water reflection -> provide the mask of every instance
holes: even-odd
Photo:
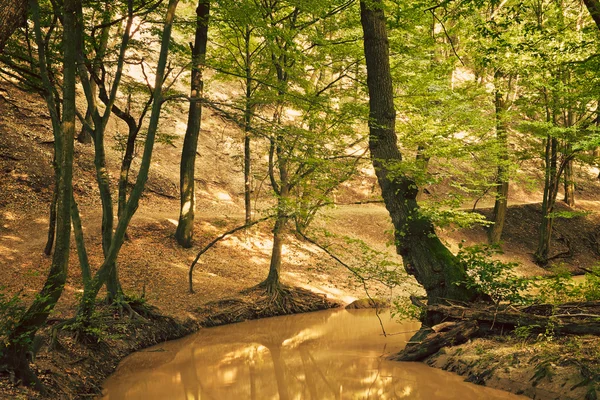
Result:
[[[416,363],[402,363],[386,361],[384,356],[400,350],[418,327],[418,323],[394,324],[387,313],[380,316],[389,336],[383,337],[379,321],[372,310],[335,310],[285,317],[279,317],[202,330],[197,334],[136,353],[125,359],[115,374],[106,381],[103,399],[192,399],[196,400],[215,399],[277,399],[286,400],[309,399],[482,399],[515,399],[520,397],[463,382],[460,377]]]

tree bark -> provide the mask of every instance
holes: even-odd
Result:
[[[453,254],[444,246],[435,233],[432,223],[421,214],[416,199],[418,189],[414,181],[407,176],[391,172],[389,167],[402,161],[402,156],[398,148],[395,130],[395,118],[396,114],[393,101],[393,90],[389,59],[389,49],[385,18],[381,0],[361,1],[361,21],[364,33],[364,47],[367,69],[367,83],[369,91],[370,116],[369,123],[370,132],[369,145],[372,160],[385,203],[395,228],[396,251],[402,256],[406,271],[415,276],[418,282],[424,286],[431,304],[439,302],[442,297],[463,300],[472,300],[478,293],[455,283],[466,279],[466,273]]]
[[[54,171],[55,173],[55,184],[53,190],[53,194],[50,206],[49,213],[49,219],[47,241],[44,250],[44,254],[48,256],[52,253],[52,249],[54,244],[56,229],[57,208],[58,194],[58,182],[59,178],[57,169],[55,165]],[[56,160],[54,160],[54,164],[56,165]]]
[[[175,235],[178,243],[185,248],[192,246],[195,211],[195,181],[194,181],[197,146],[201,126],[203,83],[202,69],[205,63],[210,5],[208,0],[200,0],[196,12],[197,16],[196,25],[195,42],[192,48],[192,58],[191,99],[188,116],[188,120],[182,152],[180,168],[180,216]]]
[[[566,162],[564,170],[564,197],[563,201],[570,207],[575,207],[575,187],[574,180],[573,163],[573,159]],[[567,149],[567,153],[571,153],[572,151],[570,144]]]
[[[499,161],[497,169],[496,188],[496,196],[492,220],[494,223],[489,230],[489,242],[492,244],[500,244],[507,211],[509,183],[508,174],[508,147],[507,132],[505,124],[503,120],[506,109],[506,103],[502,92],[500,89],[502,74],[498,71],[495,75],[495,107],[496,129],[496,136],[499,147]]]
[[[17,28],[24,25],[27,19],[27,1],[23,0],[0,0],[0,53],[2,52],[9,38]]]
[[[390,358],[395,361],[420,361],[433,354],[437,353],[442,347],[458,345],[464,343],[478,333],[479,329],[478,325],[476,321],[467,321],[459,323],[455,323],[450,330],[439,332],[431,332],[424,340],[417,342],[409,342],[404,349],[397,355]]]
[[[252,85],[251,62],[251,53],[250,49],[251,39],[251,31],[249,26],[246,26],[245,37],[244,36],[245,44],[245,98],[244,121],[244,183],[245,220],[247,224],[251,222],[252,217],[251,204],[251,140],[250,135],[252,124],[252,116],[253,112],[252,101]]]
[[[283,236],[285,227],[287,223],[287,216],[279,215],[275,223],[273,230],[273,244],[268,276],[264,282],[267,292],[274,293],[280,288],[280,275],[282,259]]]
[[[85,323],[89,322],[95,305],[95,300],[100,289],[106,281],[115,265],[116,260],[123,243],[127,227],[139,205],[139,201],[147,180],[160,115],[163,83],[167,61],[173,20],[175,16],[178,0],[170,0],[168,6],[164,24],[160,53],[157,65],[154,89],[154,100],[151,113],[139,172],[122,217],[118,222],[108,254],[101,266],[84,290],[79,310],[78,315]]]
[[[553,220],[551,213],[553,212],[560,182],[560,178],[561,172],[558,168],[558,139],[548,136],[546,140],[545,159],[545,181],[542,208],[542,219],[540,223],[538,242],[537,250],[534,254],[534,258],[537,264],[546,265],[549,257]]]
[[[26,353],[30,351],[37,330],[42,327],[61,296],[66,281],[69,259],[71,224],[72,175],[76,109],[75,98],[76,54],[75,43],[76,30],[75,23],[78,0],[65,0],[63,7],[64,13],[63,28],[63,111],[60,129],[55,131],[55,144],[58,175],[57,223],[55,249],[48,277],[41,291],[9,335],[3,356],[19,378],[26,384],[33,384],[43,392],[43,387],[29,368]],[[30,5],[32,9],[35,33],[38,46],[39,64],[51,117],[56,117],[56,108],[47,71],[40,24],[39,6],[36,0],[31,0]]]
[[[596,0],[584,0],[584,2],[589,12],[597,26],[599,30],[600,28],[600,1]]]

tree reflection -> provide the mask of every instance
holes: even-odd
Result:
[[[386,356],[401,349],[419,324],[394,324],[384,315],[387,333],[402,332],[406,333],[383,336],[377,318],[372,310],[356,310],[351,313],[343,309],[286,317],[279,317],[202,330],[198,334],[135,355],[125,360],[116,374],[106,382],[105,399],[224,399],[277,399],[286,400],[309,399],[443,399],[460,398],[464,400],[486,397],[490,399],[510,398],[507,394],[463,383],[460,378],[419,364],[386,361]]]

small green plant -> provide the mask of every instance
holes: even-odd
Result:
[[[525,326],[520,326],[514,329],[513,333],[515,337],[524,341],[531,337],[535,326],[529,325]]]
[[[11,296],[6,294],[4,286],[0,286],[0,356],[3,346],[8,345],[7,340],[8,336],[13,330],[23,314],[25,310],[18,293]]]
[[[518,264],[509,262],[507,263],[493,258],[495,255],[500,254],[499,248],[494,246],[478,245],[466,247],[461,244],[457,257],[459,261],[464,267],[467,272],[468,278],[465,282],[457,282],[457,284],[464,285],[469,288],[475,288],[481,292],[487,294],[497,304],[504,302],[515,304],[526,304],[531,302],[531,296],[526,293],[530,287],[530,280],[519,276],[513,271]]]
[[[551,277],[539,280],[533,285],[537,290],[536,300],[541,303],[547,303],[556,304],[564,302],[577,300],[581,298],[581,287],[575,283],[570,272],[565,267],[557,267],[553,269],[553,274]]]
[[[581,295],[585,301],[593,301],[600,300],[600,267],[598,265],[585,274],[585,278],[584,282],[580,285]]]

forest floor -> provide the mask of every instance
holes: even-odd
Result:
[[[51,325],[73,316],[82,292],[81,278],[74,244],[71,253],[69,275],[64,293],[52,314],[48,327],[41,332],[45,342],[33,366],[50,388],[52,398],[84,397],[96,392],[102,381],[126,354],[159,341],[175,338],[199,328],[206,315],[207,304],[226,301],[266,279],[272,242],[270,222],[266,222],[223,240],[201,257],[194,274],[194,294],[189,294],[187,277],[190,265],[199,249],[222,232],[243,223],[242,201],[243,185],[239,164],[242,136],[233,126],[206,111],[204,115],[198,165],[198,207],[195,230],[195,246],[190,249],[179,248],[173,237],[178,217],[177,185],[179,148],[182,141],[181,117],[164,122],[175,130],[172,142],[157,144],[146,192],[128,230],[129,240],[125,242],[118,260],[121,284],[127,294],[143,299],[155,309],[146,320],[131,320],[127,324],[117,315],[104,322],[110,335],[102,343],[79,346],[66,334],[60,336],[59,351],[48,349]],[[53,145],[49,119],[43,104],[37,97],[8,88],[0,88],[0,270],[0,286],[7,295],[18,295],[25,306],[30,303],[45,281],[51,259],[42,253],[46,240],[49,208],[53,184],[52,155]],[[399,262],[392,246],[386,246],[391,239],[391,224],[383,204],[355,204],[378,197],[373,172],[367,169],[361,177],[342,188],[337,196],[338,206],[325,210],[315,223],[315,227],[359,239]],[[322,307],[347,303],[365,296],[364,288],[350,273],[318,248],[290,234],[285,242],[282,280],[287,286],[303,288],[317,294],[315,304],[327,298]],[[554,249],[557,253],[572,250],[568,257],[555,260],[574,271],[597,264],[600,252],[600,205],[595,200],[600,193],[600,184],[594,179],[598,172],[581,169],[577,184],[577,209],[587,213],[569,220],[559,220],[555,225]],[[543,275],[549,273],[531,262],[536,240],[535,228],[540,218],[539,195],[515,186],[505,232],[504,258],[522,263],[518,270],[525,275]],[[101,221],[91,146],[77,143],[74,189],[81,211],[91,265],[98,266],[102,260],[100,225]],[[447,229],[441,231],[442,238],[454,251],[463,239],[469,244],[485,242],[485,230],[481,228]],[[379,297],[415,292],[414,281],[409,280],[393,292],[380,285],[371,285],[369,295]],[[0,375],[0,398],[28,397],[32,393],[9,384],[9,376]],[[118,146],[111,142],[108,148],[109,171],[114,182],[118,174]],[[257,199],[268,190],[256,180]],[[269,200],[258,201],[257,209],[268,209]],[[113,122],[111,128],[116,131],[124,128]],[[489,214],[489,208],[480,208],[481,212]]]

